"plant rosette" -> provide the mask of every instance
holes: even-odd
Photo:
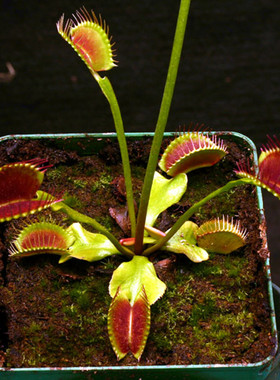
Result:
[[[90,267],[104,273],[104,262],[112,264],[109,291],[108,314],[101,307],[101,299],[93,299],[86,287],[73,290],[72,299],[54,308],[53,312],[75,316],[81,329],[86,330],[89,348],[86,352],[91,361],[97,356],[96,337],[85,324],[81,309],[87,309],[90,305],[101,314],[107,326],[108,339],[117,361],[123,363],[131,357],[139,362],[145,352],[149,353],[149,338],[154,339],[165,354],[171,354],[176,363],[197,362],[208,364],[210,352],[221,363],[234,361],[238,355],[232,348],[237,346],[242,352],[257,345],[257,357],[261,357],[257,343],[263,333],[268,340],[263,344],[269,351],[263,360],[271,361],[272,344],[276,333],[273,316],[269,330],[256,325],[253,311],[251,291],[237,292],[243,280],[259,290],[258,283],[266,281],[254,278],[252,274],[260,266],[266,251],[266,246],[252,249],[252,224],[246,228],[238,217],[245,206],[237,197],[252,185],[266,189],[279,198],[280,190],[280,145],[276,137],[263,147],[258,163],[248,155],[237,160],[226,178],[222,175],[222,166],[230,152],[227,143],[217,134],[197,130],[179,133],[163,148],[162,144],[178,70],[191,0],[181,0],[175,34],[163,97],[145,169],[139,177],[133,173],[122,117],[116,95],[108,78],[102,74],[116,66],[115,53],[107,24],[102,18],[82,8],[67,20],[62,16],[57,23],[57,30],[84,62],[109,103],[116,131],[122,170],[117,177],[104,172],[104,177],[99,177],[101,171],[88,170],[92,179],[64,177],[64,182],[71,186],[67,189],[61,185],[62,196],[55,196],[51,190],[59,184],[63,171],[53,168],[52,155],[41,157],[42,150],[32,149],[32,156],[18,162],[4,163],[0,170],[0,221],[11,225],[15,229],[13,220],[21,222],[9,248],[10,259],[4,259],[3,264],[23,262],[35,263],[34,257],[59,256],[59,264],[65,268],[72,263],[99,263]],[[114,184],[115,197],[111,196],[106,218],[97,215],[101,200],[89,203],[81,200],[90,181],[92,193],[97,191],[101,199],[107,184]],[[152,310],[156,306],[160,315],[170,314],[167,324],[169,334],[179,330],[180,334],[169,338],[156,331]],[[248,303],[234,316],[228,314],[235,304],[236,299],[225,292],[226,285],[235,290],[237,298]],[[215,352],[219,341],[224,341],[232,328],[235,333],[230,352]],[[47,342],[52,332],[37,322],[25,327],[32,335],[38,330]],[[253,263],[248,269],[248,256],[244,255],[242,263],[236,266],[232,263],[244,247],[249,247],[250,256],[254,253]],[[194,284],[192,275],[179,281],[177,273],[186,273],[190,270],[180,268],[180,263],[187,259],[192,273],[199,273]],[[202,270],[209,262],[222,259],[225,272],[217,263],[215,270],[207,275]],[[262,294],[261,315],[268,306],[273,310],[271,286],[269,295]],[[170,297],[170,284],[174,279],[162,275],[174,265],[177,287],[173,285],[174,296]],[[6,288],[3,292],[4,302],[12,312],[12,298],[17,295]],[[207,177],[202,171],[214,172],[218,166],[218,172],[214,186],[208,186]],[[102,322],[98,329],[94,322],[98,316],[93,316],[89,319],[99,338],[103,338]],[[193,354],[196,343],[204,340],[205,353]],[[43,362],[42,341],[31,345]],[[61,337],[74,327],[70,324],[59,323]],[[221,285],[219,302],[213,293],[212,285]],[[29,366],[34,365],[31,347],[24,355],[29,358]],[[176,351],[186,336],[188,341],[182,352]],[[229,280],[247,268],[237,283]],[[215,325],[209,324],[208,315],[216,314]],[[58,341],[57,346],[62,347],[64,364],[69,360],[64,357],[65,345]],[[197,280],[205,276],[207,283],[200,287]],[[256,359],[254,355],[240,360],[246,363]],[[226,313],[220,312],[220,306],[227,301]],[[174,298],[178,291],[179,297],[174,306],[170,298]],[[50,172],[48,184],[43,181],[46,172]],[[72,357],[82,355],[71,347]],[[213,281],[215,271],[223,277]],[[257,231],[264,223],[257,218]],[[237,204],[237,210],[228,204],[230,200]],[[220,199],[219,206],[212,207],[215,199]],[[192,291],[196,288],[200,289],[194,298]],[[157,324],[164,330],[164,324],[158,320]],[[111,226],[112,219],[117,226],[117,230]],[[190,178],[197,187],[190,187]],[[211,213],[204,212],[211,204]],[[9,283],[8,271],[4,282]],[[101,282],[98,289],[105,289]],[[41,218],[47,212],[48,218]],[[34,280],[38,274],[32,273]],[[122,200],[120,205],[115,198]],[[5,265],[4,274],[9,267]],[[32,300],[37,301],[35,293]]]

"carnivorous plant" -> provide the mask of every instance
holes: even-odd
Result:
[[[108,78],[99,73],[116,67],[115,53],[106,22],[83,7],[65,22],[63,14],[57,24],[57,31],[72,47],[85,63],[107,99],[111,109],[120,148],[125,182],[125,190],[130,226],[130,236],[118,240],[103,226],[92,217],[82,214],[68,205],[60,199],[39,190],[47,166],[45,161],[41,159],[5,165],[0,170],[0,221],[8,221],[14,218],[22,217],[50,206],[54,212],[63,212],[74,222],[66,228],[52,222],[42,221],[27,224],[14,240],[9,252],[14,258],[48,253],[60,255],[59,264],[74,258],[93,262],[112,255],[123,255],[126,259],[113,273],[109,286],[109,292],[112,299],[108,315],[108,329],[110,342],[119,360],[130,352],[140,361],[150,330],[151,307],[165,292],[166,284],[158,278],[153,264],[149,259],[150,255],[160,249],[184,255],[194,262],[208,260],[210,252],[228,254],[246,244],[246,232],[238,222],[226,216],[209,221],[199,226],[189,219],[200,207],[213,198],[235,187],[250,184],[261,186],[280,198],[280,175],[279,171],[280,147],[279,141],[270,139],[268,145],[264,147],[259,160],[259,169],[238,165],[236,171],[237,178],[211,193],[187,209],[168,231],[161,231],[154,227],[158,216],[168,208],[178,202],[186,191],[188,182],[187,172],[215,165],[227,154],[227,148],[224,142],[213,135],[196,131],[181,133],[168,145],[158,164],[159,153],[168,116],[178,69],[190,4],[190,0],[182,0],[179,12],[169,68],[161,106],[151,148],[137,213],[136,214],[128,151],[120,109],[112,86]],[[94,233],[87,230],[86,225],[93,227]]]

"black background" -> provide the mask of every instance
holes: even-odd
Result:
[[[126,131],[153,131],[156,122],[169,59],[179,4],[179,0],[94,0],[90,1],[64,0],[2,0],[0,12],[0,72],[6,72],[6,62],[11,62],[17,73],[15,78],[9,83],[0,82],[0,135],[30,133],[88,132],[114,131],[114,127],[108,105],[86,67],[70,47],[58,34],[55,24],[63,12],[67,18],[83,5],[103,16],[110,26],[110,31],[116,44],[118,67],[107,73],[113,85],[121,107]],[[280,1],[273,0],[192,0],[191,9],[180,69],[167,130],[173,131],[192,122],[203,123],[213,130],[232,130],[245,134],[253,140],[258,148],[266,141],[266,135],[279,134],[280,78]],[[280,285],[280,202],[270,194],[264,194],[269,243],[272,256],[272,268],[273,281]]]

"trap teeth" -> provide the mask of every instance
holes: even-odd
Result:
[[[170,176],[175,176],[180,173],[187,173],[193,170],[214,165],[216,163],[224,157],[227,153],[226,147],[223,141],[214,136],[210,137],[206,134],[203,134],[199,132],[187,132],[182,134],[172,141],[166,149],[159,163],[159,167]]]
[[[198,247],[199,246],[209,252],[213,252],[217,253],[226,254],[230,253],[245,245],[247,235],[246,230],[240,227],[240,222],[234,222],[232,218],[229,222],[229,217],[222,216],[224,217],[221,219],[219,218],[206,222],[200,226],[196,234]]]

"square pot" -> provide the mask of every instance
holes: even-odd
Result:
[[[260,362],[253,363],[239,364],[171,365],[136,366],[92,367],[84,367],[42,368],[0,368],[0,379],[18,379],[39,380],[50,379],[54,380],[91,379],[123,379],[124,377],[134,379],[170,379],[197,379],[201,380],[238,378],[238,380],[245,380],[256,379],[261,380],[265,379],[272,369],[274,364],[275,357],[277,350],[277,331],[270,268],[269,258],[267,258],[264,263],[267,280],[267,288],[271,314],[271,335],[275,342],[275,345],[273,353]],[[10,140],[15,141],[19,139],[30,140],[35,139],[51,139],[58,148],[62,148],[66,150],[74,150],[83,155],[90,155],[91,152],[97,152],[105,146],[108,139],[116,140],[116,133],[97,134],[56,134],[34,135],[14,135],[2,137],[0,141],[1,144]],[[235,132],[212,132],[217,133],[220,138],[227,139],[232,139],[242,146],[247,150],[250,150],[250,154],[255,165],[257,166],[257,154],[255,146],[247,137]],[[264,221],[263,204],[261,191],[258,187],[256,190],[260,215],[260,224],[264,226]],[[129,139],[136,140],[152,136],[152,133],[127,133]],[[266,240],[265,230],[261,236],[265,245]],[[165,133],[166,138],[175,135],[172,133]],[[275,293],[276,297],[280,297],[276,288]]]

